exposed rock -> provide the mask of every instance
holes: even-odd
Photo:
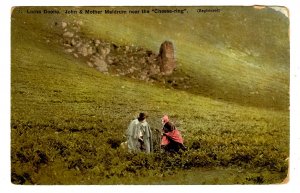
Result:
[[[99,71],[103,73],[108,73],[112,75],[133,77],[142,80],[151,82],[160,80],[163,75],[170,75],[176,67],[176,64],[174,56],[174,47],[171,41],[164,41],[160,46],[159,55],[152,51],[144,48],[133,45],[118,45],[112,42],[105,41],[97,38],[90,38],[82,36],[80,29],[83,22],[74,20],[74,23],[61,22],[61,25],[55,25],[60,27],[62,37],[61,42],[64,46],[64,51],[67,53],[71,53],[74,57],[86,62],[88,66],[96,68]]]
[[[160,66],[160,70],[163,74],[168,75],[172,74],[173,70],[176,68],[176,64],[174,56],[174,48],[173,43],[169,41],[166,41],[161,44],[161,45],[158,58]]]
[[[110,49],[108,48],[100,48],[100,54],[105,57],[110,53]]]
[[[110,52],[110,48],[107,47],[106,50],[106,54],[109,54]]]
[[[78,33],[80,29],[79,27],[73,27],[73,30]]]
[[[151,75],[155,74],[159,74],[160,70],[158,66],[156,65],[151,65],[150,68],[150,73]]]
[[[66,47],[71,47],[71,45],[67,43],[62,44]]]
[[[79,20],[80,21],[76,21],[76,24],[80,26],[83,25],[83,21]]]
[[[74,35],[72,32],[66,31],[63,35],[63,37],[72,38]]]
[[[107,63],[110,65],[114,62],[112,58],[110,57],[107,58]]]
[[[80,40],[76,45],[77,48],[81,46],[82,44],[82,42]]]
[[[133,62],[134,60],[133,56],[132,55],[129,59],[130,62]]]
[[[106,62],[103,60],[97,57],[92,58],[91,59],[94,63],[95,67],[96,65],[97,70],[101,71],[102,72],[106,72],[108,71],[108,67]]]
[[[96,39],[98,40],[95,40],[95,44],[99,44],[98,45],[101,43],[100,40]]]
[[[87,51],[88,56],[89,55],[92,55],[93,53],[93,48],[91,47],[89,47]]]
[[[82,47],[80,51],[80,52],[83,56],[87,56],[88,55],[88,51],[87,47]]]
[[[75,46],[76,44],[76,43],[75,39],[72,39],[71,42],[71,46]]]
[[[145,58],[140,58],[139,61],[140,64],[145,64],[146,61]]]
[[[63,29],[66,27],[67,27],[67,23],[65,22],[61,22],[61,25]]]
[[[140,77],[141,80],[146,80],[147,79],[147,75],[146,74],[142,74]]]
[[[94,67],[94,66],[91,62],[87,61],[87,65],[90,67]]]

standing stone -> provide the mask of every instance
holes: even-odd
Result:
[[[165,75],[169,75],[173,73],[173,71],[176,67],[176,63],[174,55],[174,48],[173,43],[169,41],[166,41],[161,44],[161,45],[158,57],[159,65],[160,65],[160,69],[161,73]]]

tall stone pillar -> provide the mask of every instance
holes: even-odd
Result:
[[[165,75],[169,75],[173,73],[173,71],[176,67],[176,63],[174,55],[174,48],[173,43],[169,41],[166,41],[161,44],[161,45],[158,57],[159,65],[160,65],[160,69],[161,73]]]

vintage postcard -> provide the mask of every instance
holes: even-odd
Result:
[[[290,125],[289,99],[290,67],[289,14],[287,8],[278,6],[162,6],[53,7],[26,6],[12,8],[11,13],[11,183],[19,185],[173,185],[276,184],[288,182]]]

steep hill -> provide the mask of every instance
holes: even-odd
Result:
[[[186,38],[192,38],[185,43],[187,39],[176,37],[176,33],[184,32],[184,26],[180,24],[179,15],[175,17],[152,15],[135,17],[128,15],[110,15],[109,20],[107,15],[102,16],[96,15],[91,16],[85,15],[25,14],[25,10],[42,10],[46,8],[23,8],[13,9],[11,21],[11,137],[11,164],[12,182],[16,184],[160,184],[168,183],[175,184],[234,184],[242,184],[279,183],[286,177],[288,165],[286,159],[289,155],[289,114],[286,110],[288,105],[288,64],[279,62],[288,59],[287,54],[271,56],[256,56],[264,62],[259,70],[250,65],[245,65],[245,61],[256,61],[254,57],[247,56],[243,60],[236,56],[238,47],[220,52],[205,39],[211,40],[219,36],[197,39],[193,33],[186,33]],[[102,73],[88,66],[84,57],[75,57],[73,53],[67,53],[62,41],[62,33],[54,24],[64,22],[73,23],[82,19],[81,36],[87,39],[99,38],[103,42],[120,46],[141,47],[146,50],[156,52],[163,41],[168,38],[175,44],[178,69],[171,76],[163,77],[153,82],[137,80],[130,77]],[[129,123],[141,110],[149,113],[149,122],[154,131],[161,128],[160,117],[167,113],[182,133],[188,150],[180,155],[166,156],[159,153],[148,155],[141,154],[133,155],[119,148],[120,143],[126,140],[123,135]],[[275,31],[274,52],[284,51],[285,41]],[[283,25],[288,22],[274,11],[266,9],[266,16],[281,18],[284,22],[277,22]],[[203,62],[214,55],[219,64]],[[176,87],[173,80],[188,77]],[[204,169],[207,175],[200,178],[193,171],[201,173]],[[63,10],[67,8],[48,7],[49,10]],[[188,181],[175,177],[189,175]],[[196,29],[201,30],[199,22],[194,22]],[[181,19],[191,22],[187,14]],[[160,21],[164,27],[154,28]],[[205,46],[197,46],[201,39]],[[244,8],[252,13],[256,11],[249,8]],[[281,77],[274,76],[279,72],[283,73]],[[203,63],[196,62],[199,57]],[[221,91],[229,92],[223,95]],[[214,100],[220,97],[224,100]],[[227,39],[234,42],[239,40]],[[272,95],[277,98],[271,100]],[[223,8],[230,10],[235,8]],[[135,180],[138,175],[139,181]],[[177,26],[172,25],[177,22]]]
[[[62,32],[53,27],[55,23],[59,25],[63,22],[81,22],[80,33],[82,37],[92,40],[100,39],[109,44],[137,49],[141,48],[157,54],[161,43],[168,39],[175,44],[175,54],[178,64],[177,71],[173,75],[159,80],[167,86],[193,93],[217,99],[253,106],[287,110],[289,106],[289,38],[288,33],[289,21],[284,15],[270,8],[258,9],[251,7],[221,7],[219,13],[198,13],[194,7],[179,7],[188,11],[183,14],[154,14],[150,11],[156,8],[149,7],[150,14],[93,14],[63,14],[65,10],[106,10],[102,8],[88,7],[69,8],[54,8],[62,13],[58,15],[45,15],[38,20],[33,19],[39,15],[25,14],[20,17],[28,17],[34,25],[49,32],[44,39],[58,39]],[[108,10],[141,10],[139,7],[124,8],[115,7]],[[118,60],[120,64],[124,63],[128,65],[129,61]],[[202,9],[208,8],[212,9],[214,7],[202,7]],[[119,55],[125,59],[126,55]],[[169,9],[167,6],[160,9]]]
[[[176,48],[176,57],[180,66],[178,74],[187,74],[191,76],[187,81],[178,84],[180,89],[184,89],[182,85],[189,85],[187,90],[193,93],[248,105],[260,106],[278,109],[288,109],[289,103],[289,39],[288,32],[289,26],[288,19],[282,14],[269,8],[257,10],[252,7],[224,7],[219,14],[214,13],[200,14],[191,8],[186,7],[190,13],[173,15],[163,14],[140,15],[110,16],[95,15],[91,21],[86,14],[82,19],[88,26],[85,31],[87,35],[104,37],[120,44],[134,44],[157,52],[161,42],[167,39],[173,42]]]

